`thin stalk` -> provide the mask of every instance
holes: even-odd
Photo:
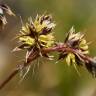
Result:
[[[62,45],[57,45],[50,48],[45,48],[41,50],[42,54],[46,53],[55,52],[55,51],[58,52],[62,52],[66,51],[67,52],[71,52],[75,54],[76,53],[78,53],[84,60],[89,61],[91,60],[91,57],[85,55],[80,53],[80,52],[77,51],[71,48],[65,46],[67,45],[64,44]],[[18,74],[20,70],[20,68],[18,67],[16,68],[12,71],[12,73],[4,80],[6,81],[3,81],[0,85],[0,91],[11,79],[15,76],[17,75],[15,74]],[[23,69],[27,66],[33,63],[29,63],[36,59],[40,56],[39,53],[40,52],[33,52],[35,53],[31,54],[32,55],[31,58],[29,58],[28,62],[24,62],[24,64],[22,65],[24,65],[22,69]]]

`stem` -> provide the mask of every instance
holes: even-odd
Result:
[[[13,72],[8,76],[10,77],[6,77],[8,78],[4,80],[6,81],[3,81],[0,85],[0,89],[1,89],[13,78],[19,71],[18,67],[17,69],[13,70]]]
[[[16,68],[15,68],[12,72],[0,85],[0,90],[10,81],[13,77],[17,75],[18,72],[19,74],[20,68],[18,67]],[[32,64],[30,62],[36,59],[37,57],[38,59],[39,54],[38,56],[37,52],[34,52],[34,56],[33,54],[32,58],[30,58],[30,60],[26,63],[24,62],[23,66],[24,65],[22,69],[23,69],[30,64]]]
[[[47,53],[54,52],[54,51],[58,52],[62,52],[66,51],[67,52],[71,52],[75,54],[76,53],[77,53],[84,59],[88,61],[92,60],[91,59],[91,57],[85,55],[80,53],[80,52],[77,51],[71,48],[65,46],[67,45],[63,44],[61,45],[57,45],[50,48],[45,48],[41,50],[42,54]],[[18,67],[16,68],[12,71],[12,73],[4,80],[6,81],[3,81],[0,85],[0,89],[2,89],[14,76],[18,73],[19,73],[20,68]],[[29,63],[36,59],[40,56],[39,53],[40,52],[35,51],[37,52],[33,52],[31,55],[31,58],[28,59],[28,62],[24,62],[24,64],[22,65],[24,65],[22,69],[23,69],[30,64],[32,63]]]

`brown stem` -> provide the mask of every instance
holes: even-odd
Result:
[[[57,45],[53,47],[49,48],[42,49],[41,52],[44,53],[48,53],[56,51],[57,52],[63,52],[61,51],[65,52],[64,51],[75,53],[74,54],[78,52],[79,55],[84,59],[88,61],[92,58],[90,57],[80,53],[77,51],[71,48],[65,46],[67,45],[64,44],[62,45]],[[18,73],[19,73],[20,68],[18,66],[17,68],[13,70],[13,72],[9,75],[10,76],[6,78],[5,81],[3,81],[0,85],[0,89],[2,89],[14,76]],[[27,62],[22,65],[24,65],[22,69],[23,69],[30,64],[32,64],[29,62],[31,62],[39,57],[39,53],[37,52],[33,52],[30,57],[32,58],[29,58]]]
[[[6,81],[3,81],[0,85],[0,91],[13,77],[18,73],[19,73],[20,68],[18,67],[16,68],[12,71],[12,73],[4,80]],[[31,57],[33,58],[29,58],[31,59],[26,63],[25,61],[23,65],[24,65],[22,69],[23,69],[30,64],[32,64],[30,62],[36,59],[37,57],[38,59],[39,54],[38,56],[37,52],[32,53],[35,54]]]
[[[10,77],[6,77],[8,78],[4,80],[6,81],[3,81],[0,85],[0,89],[2,89],[13,77],[18,73],[19,69],[17,69],[13,70],[13,72],[8,76]]]

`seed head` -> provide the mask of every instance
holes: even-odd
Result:
[[[53,24],[52,17],[51,15],[47,15],[43,14],[45,15],[37,15],[34,21],[33,22],[31,17],[29,18],[27,23],[24,25],[22,27],[20,31],[19,37],[19,41],[21,45],[14,50],[16,51],[19,49],[17,48],[22,49],[26,49],[28,50],[27,55],[27,59],[29,56],[28,54],[31,52],[38,51],[42,56],[43,54],[41,53],[41,49],[43,48],[47,48],[51,47],[54,43],[54,38],[52,30],[53,30],[56,24],[54,22]],[[44,56],[47,56],[47,54],[44,54]]]

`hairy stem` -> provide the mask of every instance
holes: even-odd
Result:
[[[20,68],[19,67],[18,67],[14,69],[11,73],[0,85],[0,89],[1,89],[14,77],[18,72],[19,74]],[[22,65],[23,65],[23,68],[21,69],[23,69],[30,64],[32,64],[30,62],[36,59],[36,57],[37,59],[39,55],[38,55],[36,51],[34,54],[35,55],[31,57],[33,58],[29,58],[31,59],[26,63],[25,61]]]
[[[71,52],[75,54],[78,53],[81,57],[87,61],[90,61],[91,59],[91,57],[85,55],[71,48],[65,46],[67,45],[63,44],[61,45],[57,45],[50,48],[45,48],[41,50],[42,54],[44,53],[48,53],[56,51],[57,52],[63,52],[61,51],[65,52],[63,51],[70,52]],[[19,73],[20,68],[18,67],[16,68],[12,71],[12,73],[4,80],[6,81],[3,81],[0,85],[0,89],[2,89],[14,76],[18,73]],[[23,69],[30,64],[32,63],[29,63],[36,59],[40,56],[39,53],[40,52],[34,52],[31,54],[31,58],[29,58],[28,62],[24,62],[23,66],[22,70]]]

